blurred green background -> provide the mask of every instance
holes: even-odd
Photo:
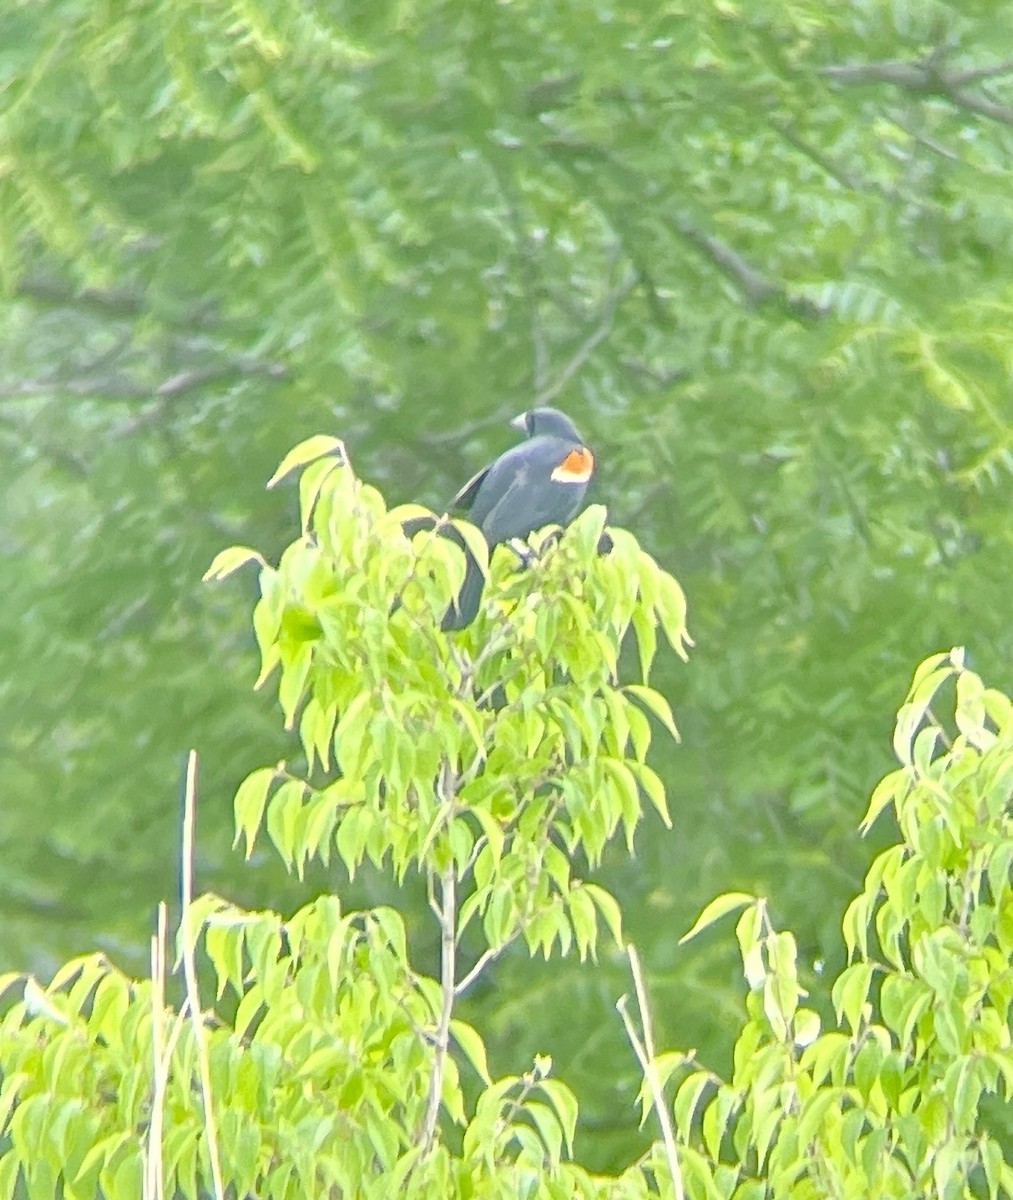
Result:
[[[505,419],[537,402],[555,402],[573,416],[600,458],[594,494],[686,587],[696,648],[688,667],[663,656],[656,682],[673,702],[685,742],[657,753],[676,829],[647,818],[632,862],[617,848],[595,876],[618,895],[649,970],[659,1040],[725,1066],[743,995],[730,925],[679,951],[675,942],[713,893],[735,888],[769,895],[775,920],[796,930],[816,1005],[826,1007],[819,976],[841,964],[840,917],[886,827],[862,842],[855,832],[869,789],[889,766],[892,719],[917,660],[958,643],[992,686],[1012,687],[1013,29],[1008,3],[746,0],[598,4],[268,0],[45,0],[0,11],[0,760],[0,968],[48,973],[72,953],[103,946],[124,968],[143,973],[154,904],[176,893],[179,796],[186,749],[201,753],[198,883],[248,905],[289,909],[328,887],[361,904],[398,898],[384,878],[288,880],[268,845],[247,864],[231,847],[233,791],[248,771],[296,752],[267,696],[253,694],[252,578],[212,588],[198,582],[216,550],[239,541],[273,555],[295,534],[294,492],[263,485],[288,447],[315,431],[342,435],[358,472],[396,501],[442,506],[463,480],[513,440]],[[535,1052],[549,1053],[584,1105],[583,1160],[600,1167],[627,1161],[636,1146],[636,1069],[613,1006],[628,985],[623,961],[543,963],[515,953],[498,963],[466,1014],[488,1038],[494,1074],[523,1070]],[[416,962],[433,969],[436,930],[409,880]]]

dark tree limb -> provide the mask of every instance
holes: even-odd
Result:
[[[967,90],[967,84],[1013,73],[1013,61],[1006,61],[985,67],[954,71],[947,71],[940,66],[940,54],[934,54],[919,62],[908,62],[897,60],[829,65],[819,70],[824,77],[848,85],[858,85],[870,83],[887,83],[908,91],[941,97],[962,108],[1007,125],[1013,125],[1013,106],[1000,103],[981,93]]]

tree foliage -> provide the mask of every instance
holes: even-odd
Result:
[[[221,552],[208,574],[219,579],[259,559],[261,596],[253,615],[265,680],[273,679],[285,725],[304,753],[302,775],[285,764],[253,771],[235,795],[236,840],[249,849],[265,830],[290,871],[337,853],[352,875],[365,858],[397,877],[416,870],[424,877],[442,951],[436,978],[418,972],[404,916],[387,906],[347,913],[336,895],[323,895],[288,918],[189,893],[194,774],[190,766],[179,942],[187,999],[178,1010],[166,1005],[164,909],[148,981],[132,980],[100,955],[71,960],[47,986],[14,974],[0,979],[0,1188],[13,1197],[303,1196],[307,1195],[592,1198],[932,1197],[1013,1196],[1013,1169],[979,1105],[984,1095],[1010,1096],[1013,963],[1013,703],[965,668],[961,651],[928,659],[917,672],[893,739],[900,764],[873,791],[865,824],[893,805],[902,839],[878,855],[843,921],[849,962],[831,987],[832,1018],[804,1005],[795,936],[774,929],[765,900],[727,893],[706,907],[684,943],[733,909],[744,909],[736,929],[749,996],[728,1082],[687,1051],[655,1051],[640,977],[642,1036],[626,1021],[644,1070],[643,1117],[655,1108],[666,1136],[618,1175],[592,1175],[574,1156],[579,1100],[543,1056],[521,1075],[493,1078],[482,1031],[459,1016],[458,1000],[512,940],[526,943],[529,954],[596,956],[602,925],[621,942],[621,905],[603,888],[573,875],[577,855],[597,863],[608,840],[623,832],[629,844],[646,799],[667,816],[664,787],[645,762],[652,729],[646,710],[675,732],[667,700],[647,683],[660,629],[680,655],[687,640],[682,590],[624,530],[612,529],[612,550],[598,553],[604,511],[592,506],[552,545],[533,535],[539,558],[519,572],[507,547],[493,553],[481,615],[463,634],[443,635],[438,620],[463,576],[463,555],[436,531],[406,537],[403,523],[418,507],[387,509],[380,492],[356,479],[336,438],[317,437],[295,449],[278,473],[300,466],[301,533],[273,566],[245,547]],[[619,649],[628,630],[637,638],[639,680],[622,683]],[[952,730],[935,714],[949,682],[955,684]],[[214,982],[201,999],[197,952]]]
[[[3,449],[0,604],[0,736],[10,803],[2,807],[1,956],[44,973],[95,940],[138,969],[147,907],[171,889],[180,760],[196,739],[204,766],[201,868],[209,885],[254,907],[293,907],[330,880],[311,862],[308,885],[288,881],[259,850],[243,871],[229,862],[226,803],[257,744],[267,762],[287,752],[264,704],[243,691],[252,652],[240,593],[196,589],[197,576],[220,544],[257,541],[274,561],[287,541],[285,505],[260,488],[283,447],[334,419],[365,477],[381,482],[392,503],[425,502],[436,509],[498,445],[499,417],[556,399],[594,442],[601,468],[596,499],[681,579],[691,599],[698,652],[685,673],[659,668],[654,684],[677,700],[686,742],[677,757],[659,745],[650,763],[667,785],[679,839],[642,835],[635,864],[606,850],[602,879],[623,898],[655,988],[673,986],[672,935],[711,894],[736,889],[780,897],[774,920],[797,930],[802,978],[839,965],[838,917],[874,851],[851,836],[863,797],[888,763],[882,716],[893,709],[913,660],[964,643],[974,666],[1009,691],[1010,285],[1013,37],[1005,4],[870,0],[834,7],[802,0],[599,6],[390,2],[294,6],[270,0],[137,0],[129,6],[47,0],[0,11],[0,443]],[[564,962],[549,984],[509,954],[469,1002],[516,1071],[547,1044],[583,1078],[603,1163],[627,1151],[628,1055],[591,978]],[[727,1060],[739,1010],[727,947],[707,942],[695,980],[680,991],[680,1021],[712,1070]],[[393,902],[395,888],[363,869],[357,903]],[[623,965],[602,963],[616,988]]]

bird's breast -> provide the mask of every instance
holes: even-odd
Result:
[[[592,452],[586,447],[578,447],[567,454],[551,473],[551,479],[556,482],[569,483],[587,483],[590,479],[594,468],[595,462]]]

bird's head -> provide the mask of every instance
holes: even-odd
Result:
[[[528,437],[545,436],[559,437],[578,444],[582,443],[582,438],[571,420],[563,413],[551,407],[537,407],[522,413],[509,423]]]

